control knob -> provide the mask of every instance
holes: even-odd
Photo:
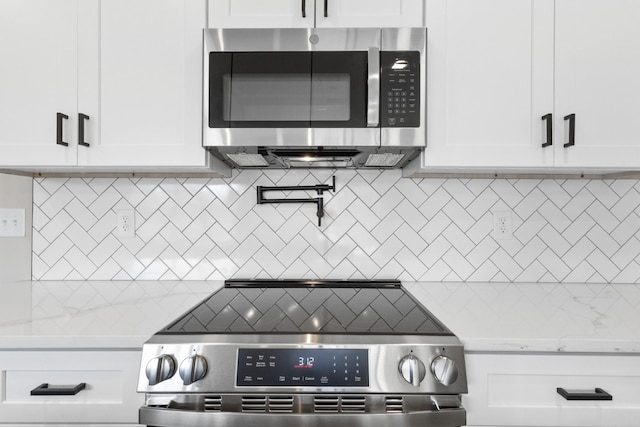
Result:
[[[183,385],[188,385],[193,383],[201,379],[206,375],[208,366],[206,360],[203,356],[195,355],[187,358],[182,361],[179,368],[179,375],[183,380]]]
[[[450,385],[455,382],[458,376],[458,370],[457,363],[453,360],[448,357],[443,355],[439,355],[432,360],[431,367],[431,371],[436,380],[446,386]]]
[[[155,385],[172,377],[176,371],[176,362],[173,356],[165,354],[154,358],[147,363],[146,370],[146,375],[149,381],[149,385]]]
[[[403,376],[404,380],[416,387],[420,386],[420,382],[424,379],[426,372],[425,366],[416,356],[412,355],[407,355],[400,360],[398,367],[399,373]]]

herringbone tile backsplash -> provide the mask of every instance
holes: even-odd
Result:
[[[33,280],[131,280],[265,278],[399,279],[409,281],[590,282],[640,283],[640,180],[472,179],[405,179],[399,171],[358,171],[342,170],[335,172],[337,191],[325,193],[325,218],[318,228],[315,204],[256,204],[256,186],[311,185],[330,182],[333,171],[272,171],[244,170],[227,179],[187,178],[39,178],[34,180]],[[513,239],[499,241],[493,238],[493,211],[512,211]],[[117,209],[135,209],[136,238],[118,238],[115,231]],[[304,197],[302,192],[280,193],[267,193],[267,197]],[[315,191],[304,196],[315,197]]]

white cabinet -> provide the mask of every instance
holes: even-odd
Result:
[[[2,387],[0,387],[0,425],[23,424],[122,424],[136,424],[138,420],[138,411],[144,400],[143,395],[136,393],[140,355],[140,351],[109,350],[83,351],[8,351],[0,352],[0,363]],[[50,389],[68,389],[85,382],[85,388],[74,395],[32,395],[32,390],[39,388],[44,384],[48,384]]]
[[[637,120],[640,115],[640,28],[640,2],[633,0],[556,0],[556,88],[555,123],[557,128],[556,165],[573,166],[635,168],[640,168],[640,139],[638,135]],[[562,150],[563,144],[568,142],[568,121],[563,123],[563,117],[575,113],[575,145]]]
[[[77,0],[0,0],[0,56],[2,63],[0,72],[0,166],[13,165],[46,164],[70,165],[76,163],[75,150],[56,144],[57,130],[57,112],[71,116],[77,109]],[[75,130],[68,120],[63,120],[62,125],[65,140],[74,140]]]
[[[316,27],[424,27],[424,0],[316,0]]]
[[[208,28],[296,28],[313,27],[315,23],[314,0],[273,0],[269,1],[255,0],[209,0]]]
[[[556,171],[563,170],[628,169],[640,167],[640,140],[636,136],[634,118],[640,115],[640,87],[636,76],[640,74],[640,28],[636,24],[640,18],[640,3],[632,0],[426,0],[426,25],[428,29],[427,146],[423,157],[406,172],[470,168],[503,170],[526,169]],[[574,145],[568,147],[571,113],[575,121]],[[554,129],[550,139],[547,135],[548,125]],[[549,114],[553,117],[548,122],[542,118]],[[554,145],[542,146],[551,140]]]
[[[206,0],[27,0],[0,0],[0,54],[10,59],[0,72],[0,84],[3,94],[0,100],[0,112],[9,125],[0,135],[0,146],[3,150],[0,166],[10,168],[54,169],[58,167],[97,170],[207,170],[211,158],[202,147],[201,126],[202,64],[202,33],[206,20]],[[61,120],[62,138],[69,146],[56,145],[58,111],[69,118]],[[84,138],[79,134],[84,125]]]
[[[273,0],[269,1],[259,0],[209,0],[209,18],[208,27],[213,28],[279,28],[302,27],[420,27],[424,25],[424,0]]]
[[[508,167],[553,165],[553,151],[540,148],[545,136],[540,117],[553,111],[553,0],[428,0],[426,13],[427,39],[427,145],[424,155],[424,166],[447,167]]]
[[[463,403],[467,411],[467,425],[472,426],[526,426],[591,427],[637,427],[640,407],[640,355],[519,354],[515,353],[497,354],[467,354],[465,358],[467,373],[469,393],[463,397]],[[582,391],[594,394],[596,387],[613,396],[611,400],[567,400],[557,392],[557,388],[563,388],[568,391]]]
[[[86,139],[92,146],[78,148],[78,164],[94,166],[204,166],[207,154],[202,147],[201,124],[202,74],[202,30],[206,24],[205,0],[81,0],[79,4],[79,50],[78,111],[88,115]]]

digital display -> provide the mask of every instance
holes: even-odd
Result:
[[[238,349],[238,357],[236,386],[295,386],[299,387],[316,386],[336,387],[359,386],[365,387],[369,385],[368,368],[368,349]]]
[[[298,359],[298,363],[293,367],[296,368],[308,368],[306,369],[312,368],[316,357],[310,356],[306,357],[299,357]]]

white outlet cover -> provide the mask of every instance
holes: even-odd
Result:
[[[116,236],[124,238],[131,238],[135,237],[135,211],[131,209],[124,209],[116,211],[117,218],[116,221]]]
[[[25,209],[0,209],[0,237],[25,237]]]
[[[512,239],[512,215],[511,211],[493,211],[494,229],[493,231],[494,239],[499,240],[507,240]]]

